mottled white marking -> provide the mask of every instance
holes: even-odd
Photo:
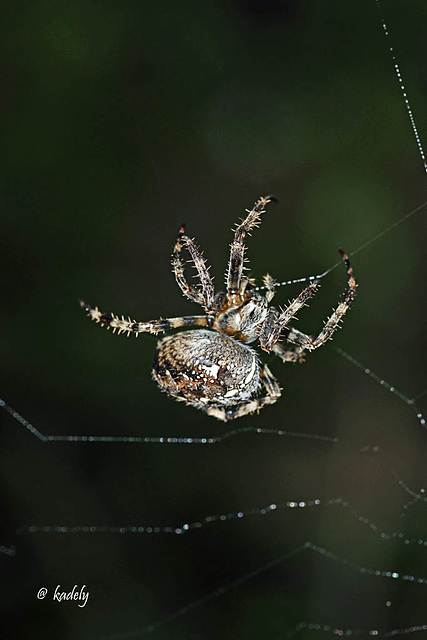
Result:
[[[204,368],[208,373],[210,375],[214,378],[216,379],[217,377],[218,372],[220,368],[218,365],[214,364],[213,365],[209,367],[204,365]]]
[[[254,357],[253,359],[252,366],[250,371],[248,375],[245,379],[245,384],[248,384],[252,379],[255,373],[256,365],[256,361]]]
[[[237,394],[238,392],[238,390],[237,389],[233,389],[224,394],[224,397],[231,397]]]

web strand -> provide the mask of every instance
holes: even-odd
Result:
[[[357,521],[361,526],[366,527],[383,542],[395,540],[405,545],[413,545],[427,547],[427,539],[409,535],[403,531],[387,531],[383,529],[350,503],[347,499],[340,497],[325,499],[320,498],[291,500],[284,502],[273,503],[261,508],[254,508],[243,511],[222,514],[210,515],[196,521],[173,526],[143,526],[139,525],[127,526],[77,525],[73,526],[59,525],[35,525],[19,527],[16,531],[16,535],[43,534],[130,534],[139,535],[172,534],[181,536],[192,531],[197,531],[216,523],[223,523],[238,520],[242,521],[248,517],[263,516],[289,509],[295,511],[317,508],[320,512],[322,508],[337,507],[345,510],[351,518]],[[393,468],[388,465],[390,473],[400,487],[410,495],[427,502],[426,497],[411,490],[408,486],[398,475]]]
[[[328,550],[309,541],[305,543],[266,563],[257,569],[251,571],[206,595],[175,611],[160,620],[145,627],[105,637],[101,640],[124,640],[150,634],[165,625],[176,620],[215,599],[272,569],[296,556],[300,555],[307,551],[311,551],[332,561],[352,569],[369,577],[376,577],[389,579],[394,581],[398,580],[418,585],[427,585],[427,577],[417,577],[411,574],[402,574],[401,572],[361,566]],[[343,629],[329,625],[316,623],[300,622],[293,631],[287,633],[286,637],[290,637],[304,630],[315,630],[329,632],[339,636],[348,635],[363,635],[389,637],[406,634],[427,629],[427,625],[415,625],[411,627],[383,632],[377,629],[361,630]]]
[[[383,631],[373,628],[369,629],[347,628],[336,626],[332,624],[306,622],[302,622],[298,624],[296,629],[288,634],[287,637],[292,637],[303,631],[318,631],[340,637],[363,636],[389,638],[402,635],[407,635],[409,634],[427,630],[427,624],[417,625],[409,627],[390,630],[392,631]]]
[[[360,252],[384,236],[420,211],[427,207],[427,200],[403,216],[370,239],[352,251],[348,253],[349,258]],[[320,274],[307,276],[281,282],[275,283],[277,287],[319,280],[323,278],[342,264],[342,261],[338,261],[329,268]],[[266,289],[263,286],[258,286],[253,288],[257,291]]]
[[[415,138],[419,153],[422,160],[425,172],[427,173],[427,163],[419,133],[416,125],[415,120],[403,80],[399,65],[398,64],[395,53],[394,48],[390,43],[390,35],[388,27],[383,17],[379,0],[376,0],[376,4],[383,30],[389,43],[389,50],[393,63],[400,90],[405,104]]]
[[[254,427],[244,427],[228,431],[221,435],[201,438],[196,437],[174,436],[116,436],[82,435],[45,435],[3,400],[0,397],[0,406],[20,424],[25,427],[28,431],[44,443],[62,442],[77,443],[113,443],[136,444],[209,445],[217,444],[235,437],[250,433],[255,434],[259,434],[290,437],[333,443],[338,443],[338,438],[325,435],[305,433],[278,429]]]
[[[158,621],[143,628],[131,630],[131,631],[102,638],[101,640],[125,640],[129,638],[139,637],[143,635],[149,634],[168,623],[173,621],[205,604],[262,574],[270,569],[283,563],[291,558],[304,552],[308,547],[309,542],[295,548],[252,571],[213,591],[209,594],[179,609]]]
[[[422,413],[415,403],[414,400],[409,398],[389,383],[383,379],[359,361],[339,347],[334,345],[333,348],[339,354],[365,373],[368,376],[406,404],[415,414],[420,424],[424,428],[426,428],[426,421]],[[424,395],[425,391],[423,391],[418,397]]]

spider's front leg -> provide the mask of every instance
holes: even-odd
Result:
[[[139,322],[112,314],[107,314],[102,312],[96,307],[94,308],[81,300],[80,305],[90,318],[108,329],[112,328],[113,332],[118,331],[118,333],[127,333],[128,336],[133,334],[137,337],[141,333],[146,333],[157,334],[168,330],[186,326],[211,326],[210,318],[206,316],[186,316],[171,318],[159,319],[146,322]]]
[[[262,383],[267,395],[252,399],[238,406],[230,408],[214,407],[210,407],[205,410],[207,414],[225,422],[230,420],[235,419],[260,410],[265,406],[275,403],[281,395],[281,389],[277,381],[266,364],[260,371],[260,376]]]
[[[212,280],[209,274],[209,270],[203,257],[194,240],[183,234],[186,226],[182,225],[172,255],[172,265],[174,274],[178,285],[185,296],[192,301],[200,305],[205,309],[206,313],[212,312],[214,301],[214,288]],[[187,282],[184,273],[184,263],[181,256],[181,252],[183,247],[187,248],[198,274],[201,284],[201,288],[194,287]]]
[[[246,234],[259,225],[261,216],[265,211],[265,206],[272,201],[277,201],[275,197],[271,195],[270,196],[262,197],[257,201],[251,211],[247,210],[248,214],[241,224],[236,228],[231,248],[227,274],[227,293],[232,294],[236,294],[240,293],[240,289],[242,278],[245,248],[244,241]]]

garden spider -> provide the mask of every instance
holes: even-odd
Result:
[[[244,242],[245,235],[259,225],[267,204],[276,199],[270,195],[259,199],[235,231],[226,276],[227,291],[215,295],[213,282],[199,249],[193,240],[184,234],[184,225],[180,230],[172,258],[173,273],[184,296],[203,307],[205,315],[179,317],[140,322],[103,313],[81,301],[81,306],[93,320],[114,331],[138,334],[144,332],[155,334],[177,328],[193,326],[208,328],[178,332],[159,341],[152,375],[162,389],[178,401],[183,401],[222,421],[226,421],[249,414],[277,401],[281,394],[279,385],[267,365],[263,364],[255,350],[247,345],[258,339],[261,348],[268,353],[272,351],[284,362],[302,362],[305,349],[312,351],[324,344],[332,336],[354,299],[357,287],[347,255],[339,248],[347,269],[348,287],[342,300],[316,336],[309,336],[287,325],[320,287],[317,281],[311,282],[286,308],[277,310],[269,305],[275,293],[275,280],[268,274],[263,278],[266,295],[262,295],[255,290],[254,281],[243,274],[245,249]],[[187,249],[197,271],[201,285],[193,286],[186,281],[181,253],[183,248]],[[278,343],[282,339],[291,345],[288,349]],[[266,395],[258,395],[262,387]]]

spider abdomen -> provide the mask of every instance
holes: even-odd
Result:
[[[163,338],[159,343],[153,369],[153,376],[161,388],[175,398],[202,409],[214,406],[232,407],[248,400],[256,394],[260,385],[260,361],[255,351],[249,347],[226,335],[211,330],[195,330],[182,332]]]

